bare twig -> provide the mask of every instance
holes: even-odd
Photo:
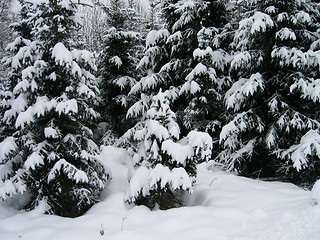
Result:
[[[122,233],[123,230],[124,222],[126,218],[125,216],[122,220],[121,231]]]

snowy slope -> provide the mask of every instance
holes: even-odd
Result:
[[[92,240],[97,239],[120,240],[229,240],[320,240],[320,206],[314,206],[311,202],[311,193],[290,184],[275,182],[263,182],[226,174],[220,171],[208,171],[204,164],[200,165],[197,182],[197,188],[193,195],[189,198],[187,207],[162,211],[151,211],[145,207],[135,207],[128,210],[123,201],[127,187],[127,170],[125,165],[130,158],[125,151],[105,146],[99,159],[113,171],[113,180],[104,193],[102,201],[90,209],[84,216],[74,219],[43,215],[40,208],[28,213],[16,211],[4,204],[0,205],[0,240],[7,240],[19,239],[28,240]],[[99,231],[105,232],[102,236]]]

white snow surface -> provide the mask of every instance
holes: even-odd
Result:
[[[320,179],[316,181],[311,191],[312,195],[312,201],[316,204],[320,204]]]
[[[311,192],[302,189],[292,184],[276,182],[266,182],[244,178],[224,173],[217,169],[210,171],[206,169],[206,164],[199,165],[196,187],[194,193],[188,198],[186,207],[163,211],[159,210],[151,211],[147,208],[142,206],[128,208],[123,201],[128,186],[127,179],[127,164],[130,158],[126,151],[111,147],[103,147],[99,158],[101,162],[112,170],[113,179],[102,195],[102,201],[91,208],[84,216],[73,219],[46,215],[42,213],[43,208],[39,207],[33,211],[29,212],[17,211],[10,206],[17,206],[18,199],[0,203],[0,239],[5,240],[21,239],[26,240],[74,240],[100,240],[104,239],[113,240],[240,240],[320,240],[320,205],[313,204]],[[99,233],[103,230],[104,234]]]

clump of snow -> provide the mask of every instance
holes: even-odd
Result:
[[[26,124],[30,124],[30,123],[35,121],[34,116],[34,109],[31,105],[30,107],[28,107],[26,111],[20,113],[17,118],[15,123],[15,127],[17,128],[21,127],[22,129],[25,125]]]
[[[85,183],[89,182],[88,176],[87,175],[84,171],[80,170],[78,170],[74,175],[73,177],[76,182],[77,183],[81,182]]]
[[[156,45],[156,41],[155,41],[157,33],[157,31],[156,30],[152,30],[147,34],[146,41],[146,47],[148,47]]]
[[[24,165],[27,170],[31,168],[33,170],[39,165],[43,165],[44,163],[43,157],[38,153],[37,152],[33,152],[27,159],[24,164]]]
[[[146,130],[147,128],[146,137],[147,139],[153,135],[158,139],[160,140],[164,140],[168,138],[169,138],[169,133],[167,129],[158,121],[151,119],[149,119],[146,124],[147,125]]]
[[[305,23],[310,24],[312,21],[312,19],[310,15],[304,11],[299,11],[296,15],[297,20],[303,23]]]
[[[164,40],[165,42],[170,35],[169,31],[166,29],[161,29],[159,30],[151,30],[148,34],[146,38],[146,47],[148,48],[156,45],[158,41]]]
[[[296,40],[296,36],[294,32],[291,29],[287,28],[283,28],[276,33],[276,38],[279,38],[281,40]]]
[[[58,103],[56,107],[56,111],[60,114],[65,113],[63,114],[78,113],[78,105],[76,99],[71,99],[69,100],[63,101]]]
[[[270,16],[264,13],[257,11],[252,17],[247,20],[252,21],[251,22],[251,34],[255,34],[257,32],[262,32],[266,31],[267,27],[271,27],[275,25],[274,24]],[[246,20],[242,20],[245,21],[247,21]],[[241,23],[240,24],[241,26]]]
[[[17,148],[17,145],[14,137],[6,137],[0,144],[0,161],[1,161],[5,158],[6,158],[8,154],[9,154]]]
[[[27,105],[27,99],[26,95],[21,93],[16,99],[12,100],[11,105],[11,109],[5,111],[3,120],[5,121],[9,119],[16,114],[21,112],[24,111]]]
[[[213,143],[211,136],[208,133],[195,131],[190,131],[187,136],[187,141],[190,146],[194,149],[195,155],[200,155],[200,157],[202,160],[206,160],[208,161],[211,156],[212,151]]]
[[[46,138],[58,138],[59,136],[59,131],[56,129],[52,127],[48,127],[44,129],[44,134]]]
[[[178,143],[173,142],[170,138],[162,143],[162,151],[172,157],[172,159],[176,162],[180,164],[185,165],[187,159],[191,159],[193,157],[194,153],[192,146],[185,144],[185,145]]]
[[[46,96],[39,96],[36,101],[36,102],[33,106],[34,111],[34,115],[38,116],[36,117],[44,116],[47,111],[49,111],[57,105],[57,103],[55,99],[51,99],[49,102],[49,98]]]
[[[53,47],[52,52],[52,56],[55,60],[56,63],[62,66],[67,65],[71,66],[73,58],[71,52],[63,45],[64,44],[59,42]]]

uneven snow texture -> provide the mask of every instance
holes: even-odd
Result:
[[[320,205],[320,179],[316,181],[311,191],[312,195],[312,200],[314,203],[315,204]]]
[[[123,201],[127,185],[127,169],[126,165],[131,159],[125,151],[111,147],[103,147],[100,159],[105,165],[110,167],[113,173],[113,180],[104,194],[104,199],[93,207],[82,217],[71,219],[44,215],[42,207],[27,213],[14,210],[9,206],[17,206],[22,199],[11,200],[0,205],[0,239],[7,240],[23,239],[28,240],[59,240],[63,239],[92,240],[98,239],[119,240],[215,240],[319,240],[320,232],[320,206],[312,204],[310,191],[306,191],[291,184],[275,182],[264,182],[226,174],[220,171],[208,171],[205,164],[200,165],[198,169],[197,187],[194,193],[187,202],[189,206],[175,209],[151,211],[147,208],[142,206],[128,209]],[[99,234],[102,229],[105,235]]]

